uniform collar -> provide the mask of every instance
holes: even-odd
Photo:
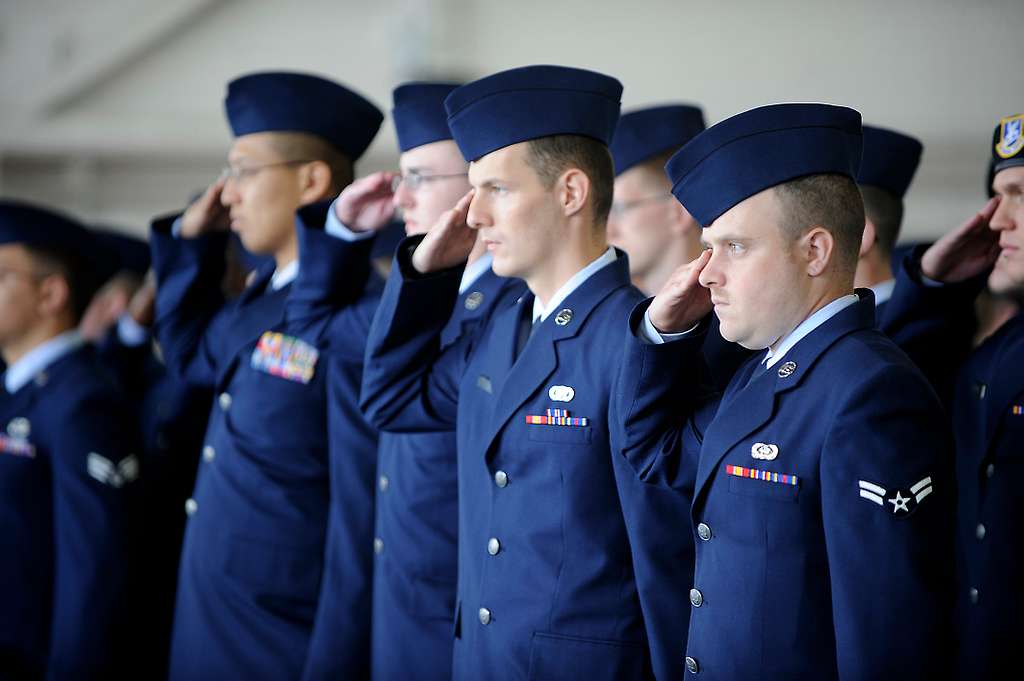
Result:
[[[270,279],[269,288],[273,291],[278,291],[294,281],[298,274],[299,270],[299,262],[297,258],[283,267],[275,269]]]
[[[608,247],[604,253],[570,278],[551,298],[546,307],[542,308],[539,300],[535,295],[533,303],[532,319],[536,322],[538,318],[542,321],[548,317],[558,306],[593,275],[608,265],[616,261],[617,256],[614,248]]]
[[[77,330],[72,329],[49,339],[34,348],[8,367],[4,375],[4,382],[6,390],[11,394],[15,393],[31,381],[34,377],[57,361],[83,345],[85,341]]]
[[[876,307],[886,303],[892,296],[896,281],[895,279],[889,279],[870,287],[874,294]]]
[[[466,266],[460,283],[459,290],[460,295],[470,288],[491,266],[493,261],[493,254],[486,252],[477,259]]]
[[[779,344],[774,352],[769,348],[762,362],[768,369],[782,359],[789,350],[805,337],[845,308],[858,302],[859,298],[854,293],[836,299],[818,310],[800,324]]]

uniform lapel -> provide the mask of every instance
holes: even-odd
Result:
[[[269,264],[258,270],[251,284],[244,289],[237,300],[237,306],[240,308],[249,304],[260,295],[268,288],[275,269],[274,264]]]
[[[629,284],[628,261],[622,253],[618,252],[618,258],[591,276],[542,322],[517,358],[513,360],[522,305],[533,305],[533,294],[524,295],[513,309],[503,313],[496,337],[501,339],[502,351],[509,364],[508,374],[500,389],[490,428],[486,432],[485,451],[489,451],[491,443],[509,420],[546,381],[558,366],[556,347],[558,343],[576,336],[582,329],[590,313],[614,291]]]
[[[777,402],[781,394],[799,386],[804,377],[831,345],[844,336],[860,329],[874,328],[874,296],[865,296],[863,290],[857,290],[861,300],[839,312],[800,341],[779,361],[744,387],[739,388],[761,365],[753,361],[735,376],[721,403],[717,414],[705,433],[698,468],[695,499],[699,496],[723,458],[735,445],[767,423],[776,413]],[[789,363],[796,365],[789,371],[781,371]]]
[[[451,318],[442,332],[442,346],[447,345],[463,335],[467,326],[476,322],[490,310],[505,280],[495,274],[488,267],[468,289],[459,295]]]
[[[237,301],[229,335],[225,342],[230,348],[230,353],[227,357],[227,363],[218,368],[218,385],[224,385],[234,371],[240,357],[248,360],[248,354],[244,352],[250,344],[255,343],[263,332],[279,326],[284,318],[284,302],[292,285],[286,286],[277,291],[269,290],[269,284],[274,270],[272,266],[262,270],[253,283],[245,289]]]
[[[987,388],[985,416],[985,425],[986,451],[991,447],[993,438],[998,429],[998,423],[1010,413],[1014,402],[1024,390],[1024,312],[1006,323],[1000,331],[1002,337],[999,348],[987,369]]]

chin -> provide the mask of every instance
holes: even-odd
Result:
[[[404,226],[405,235],[410,237],[425,234],[430,230],[422,227],[417,222],[406,222]]]
[[[748,350],[761,350],[767,347],[768,343],[761,342],[757,339],[752,337],[749,330],[739,329],[720,319],[720,323],[719,332],[724,340],[735,343]]]
[[[997,267],[990,275],[988,279],[988,287],[993,294],[1000,295],[1011,295],[1018,296],[1024,293],[1024,278],[1016,278],[1008,273],[1001,270]]]
[[[730,342],[739,342],[737,336],[733,331],[730,324],[724,320],[719,315],[719,332],[723,339]]]
[[[266,243],[251,236],[243,232],[239,232],[238,236],[244,248],[250,253],[256,255],[272,255],[272,249]]]
[[[513,277],[517,276],[513,269],[507,261],[496,254],[493,254],[493,258],[491,268],[494,273],[502,277]]]

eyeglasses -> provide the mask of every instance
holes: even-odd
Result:
[[[614,202],[611,207],[610,214],[614,217],[622,217],[625,213],[642,205],[656,201],[662,201],[673,197],[672,193],[666,193],[647,197],[627,202]]]
[[[401,175],[397,175],[393,178],[391,188],[393,192],[397,192],[400,186],[404,183],[409,191],[415,192],[425,184],[436,180],[449,179],[460,177],[468,177],[468,173],[439,174],[424,174],[414,171],[410,171]]]
[[[55,273],[51,271],[40,270],[36,271],[28,271],[0,266],[0,280],[4,280],[11,278],[19,277],[36,281],[41,281]]]
[[[293,160],[274,162],[253,166],[240,166],[238,167],[228,166],[222,169],[221,178],[227,180],[229,179],[238,182],[250,178],[263,170],[274,167],[298,165],[314,162],[312,160],[304,159]]]

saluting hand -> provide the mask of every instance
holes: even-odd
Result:
[[[477,232],[468,226],[468,213],[470,204],[474,195],[474,189],[465,194],[453,208],[443,213],[418,246],[412,256],[412,264],[416,270],[422,274],[448,269],[466,261],[477,239]]]
[[[215,231],[226,231],[230,226],[229,210],[221,203],[221,197],[227,178],[221,178],[216,181],[197,199],[187,208],[182,217],[182,225],[180,236],[184,238],[195,238],[203,234]]]
[[[680,333],[689,330],[711,311],[712,307],[709,289],[700,284],[699,275],[709,262],[711,255],[711,250],[704,250],[696,259],[676,269],[655,297],[648,310],[651,321],[657,330],[663,333]]]
[[[989,228],[989,223],[999,204],[1000,197],[996,196],[989,200],[981,210],[957,229],[945,235],[924,252],[921,259],[921,272],[928,278],[945,283],[956,283],[972,278],[992,268],[999,255],[999,234]]]
[[[137,324],[147,328],[153,325],[155,314],[155,301],[157,289],[154,270],[150,269],[146,274],[142,285],[135,293],[129,302],[127,310]]]
[[[375,231],[387,225],[395,213],[394,196],[392,189],[392,183],[397,173],[381,171],[357,180],[343,190],[335,203],[335,212],[338,219],[347,227],[356,232]]]

